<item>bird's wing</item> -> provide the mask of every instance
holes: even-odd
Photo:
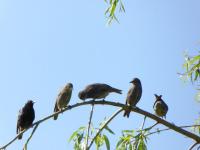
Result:
[[[21,121],[22,111],[22,110],[19,110],[18,114],[17,123],[16,132],[18,135],[19,131]]]

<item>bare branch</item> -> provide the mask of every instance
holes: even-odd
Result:
[[[188,149],[191,150],[197,145],[200,144],[200,143],[196,142],[197,143],[192,144],[190,148]]]
[[[33,135],[39,125],[40,124],[36,124],[30,136],[26,142],[23,149],[26,150],[27,150],[27,146]]]
[[[89,149],[88,148],[88,142],[89,136],[90,132],[89,134],[90,130],[91,122],[93,114],[94,108],[94,104],[92,104],[90,115],[90,118],[89,119],[87,131],[86,138],[85,150]]]

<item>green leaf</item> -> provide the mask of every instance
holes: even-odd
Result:
[[[116,149],[118,149],[124,141],[124,139],[122,138],[117,142]]]
[[[87,128],[85,127],[81,126],[83,127],[81,127],[77,130],[74,132],[73,133],[70,137],[68,141],[69,142],[71,142],[72,138],[73,140],[81,130],[85,130]]]
[[[189,64],[194,64],[195,62],[200,60],[200,55],[198,55],[194,57],[189,61]]]
[[[110,150],[110,144],[109,140],[106,135],[103,135],[104,140],[106,145],[107,150]]]
[[[114,16],[115,10],[117,5],[117,1],[115,0],[112,4],[110,10],[110,17],[113,16]]]
[[[138,150],[147,150],[146,144],[145,143],[143,139],[140,139],[138,147]]]
[[[120,11],[121,11],[125,12],[125,8],[121,0],[120,1]]]
[[[115,133],[107,126],[105,126],[105,129],[110,133],[114,135]]]

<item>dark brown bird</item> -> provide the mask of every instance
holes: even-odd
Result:
[[[60,111],[61,110],[67,106],[70,101],[72,93],[73,87],[72,83],[69,83],[65,85],[65,86],[59,94],[56,100],[55,106],[54,108],[54,112]],[[55,115],[54,118],[55,121],[58,117],[58,115]]]
[[[162,95],[158,96],[157,94],[154,94],[156,98],[156,102],[155,100],[153,107],[156,114],[158,116],[164,118],[162,117],[166,118],[166,115],[168,111],[168,107],[166,103],[162,100]]]
[[[128,119],[129,116],[131,111],[131,107],[136,106],[136,105],[139,101],[142,95],[142,86],[140,80],[138,78],[134,78],[130,83],[132,83],[132,86],[129,90],[127,94],[126,103],[126,105],[130,106],[130,108],[126,110],[125,109],[124,116],[125,117],[126,115]]]
[[[32,124],[35,118],[35,112],[33,106],[34,102],[31,100],[29,100],[19,112],[18,116],[17,125],[17,131],[16,129],[17,134],[18,134],[25,129],[29,128]],[[22,135],[18,137],[18,139],[22,139]]]
[[[107,95],[108,97],[109,93],[114,92],[120,94],[122,94],[122,91],[118,89],[112,87],[106,84],[98,83],[94,83],[96,84],[91,84],[87,86],[86,86],[84,90],[80,91],[78,95],[81,100],[84,100],[89,98],[96,99],[102,99],[104,100]]]

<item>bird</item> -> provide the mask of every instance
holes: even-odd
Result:
[[[78,93],[78,97],[82,100],[85,101],[87,99],[92,98],[93,100],[98,99],[103,99],[103,100],[110,94],[108,93],[114,92],[120,94],[122,94],[122,90],[112,87],[109,85],[102,83],[95,83],[93,84],[87,85],[84,90],[83,90]]]
[[[30,127],[32,124],[35,118],[35,112],[33,106],[35,102],[31,101],[33,100],[28,100],[22,109],[19,110],[19,112],[17,122],[17,128],[16,132],[17,134],[26,129]],[[22,140],[22,135],[18,136],[19,141],[21,138]]]
[[[69,103],[71,98],[73,88],[73,84],[71,83],[67,83],[65,86],[60,92],[57,97],[54,109],[54,112],[57,112],[61,110],[66,107]],[[56,120],[57,120],[58,116],[58,113],[56,116],[55,114],[53,119]]]
[[[131,111],[131,107],[136,106],[136,105],[139,101],[141,99],[142,93],[142,88],[141,81],[137,78],[133,78],[133,80],[129,82],[132,83],[132,87],[129,90],[127,94],[126,101],[126,105],[130,106],[130,108],[126,109],[124,113],[124,117],[126,117],[126,115],[128,119]]]
[[[162,96],[163,95],[158,96],[157,94],[154,94],[156,98],[156,99],[153,106],[155,112],[157,116],[164,118],[163,117],[166,119],[166,115],[168,111],[168,105],[163,101]]]

